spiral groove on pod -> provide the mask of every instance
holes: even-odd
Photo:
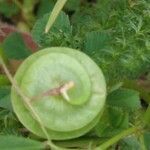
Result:
[[[58,47],[44,49],[28,57],[20,67],[16,73],[15,78],[19,86],[22,90],[30,99],[35,98],[31,102],[33,107],[41,119],[43,124],[47,130],[50,137],[57,140],[65,139],[69,139],[73,138],[78,137],[86,133],[95,126],[101,115],[105,103],[106,95],[106,86],[104,77],[100,69],[88,56],[83,53],[79,51],[68,48]],[[20,97],[16,92],[14,88],[12,88],[11,98],[14,110],[22,124],[28,129],[39,136],[45,137],[39,125],[34,117],[30,113],[24,104]],[[70,89],[68,88],[66,92],[68,97],[66,97],[60,92],[52,94],[47,92],[55,89],[57,90],[62,89],[58,87],[65,87],[69,83],[73,84]],[[41,94],[46,92],[47,95]]]

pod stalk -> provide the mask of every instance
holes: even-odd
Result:
[[[68,101],[70,101],[70,98],[67,92],[68,92],[68,90],[74,87],[74,83],[75,82],[71,81],[65,84],[60,88],[60,92],[64,99]]]
[[[70,98],[68,94],[68,90],[69,90],[75,86],[74,82],[72,81],[70,81],[64,84],[59,87],[52,89],[49,90],[39,95],[34,97],[30,100],[33,100],[31,101],[42,98],[44,96],[53,96],[62,95],[62,96],[66,101],[70,101]]]

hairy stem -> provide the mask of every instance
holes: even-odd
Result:
[[[120,140],[127,136],[132,134],[139,130],[137,127],[132,127],[128,129],[123,131],[117,135],[113,137],[109,140],[105,142],[96,148],[95,150],[104,150],[108,148],[119,141]]]

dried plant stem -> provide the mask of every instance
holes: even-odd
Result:
[[[57,0],[57,1],[51,13],[48,21],[45,28],[45,33],[49,33],[48,32],[52,26],[59,14],[63,7],[67,1],[68,0]]]
[[[32,99],[31,97],[31,101],[33,101],[39,99],[40,99],[45,96],[55,96],[62,95],[65,100],[68,101],[70,100],[70,96],[69,98],[67,91],[68,92],[69,89],[73,88],[75,84],[74,83],[73,81],[70,81],[64,84],[59,87],[51,89],[43,93],[33,97]]]
[[[16,91],[18,95],[20,95],[24,102],[27,106],[27,108],[33,115],[36,119],[40,126],[48,141],[47,143],[51,148],[58,149],[62,149],[60,148],[59,148],[55,145],[53,144],[47,132],[47,131],[42,123],[42,120],[41,119],[33,108],[30,102],[30,100],[22,91],[19,87],[16,81],[15,81],[7,68],[7,67],[4,62],[2,58],[0,58],[0,65],[1,63],[3,70],[4,68],[4,71],[6,74],[8,78],[12,84],[12,85]]]

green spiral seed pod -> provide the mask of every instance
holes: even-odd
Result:
[[[83,53],[79,51],[68,48],[57,47],[53,48],[47,48],[36,53],[27,58],[17,71],[15,78],[19,86],[26,96],[27,96],[31,99],[31,103],[34,109],[37,113],[46,129],[51,139],[59,140],[75,138],[80,136],[86,133],[95,126],[100,117],[105,103],[106,93],[106,86],[104,77],[100,69],[88,56]],[[39,136],[44,137],[45,136],[36,120],[26,107],[21,98],[17,93],[13,87],[12,89],[12,95],[11,93],[13,107],[15,112],[20,120],[24,126],[32,132]]]

